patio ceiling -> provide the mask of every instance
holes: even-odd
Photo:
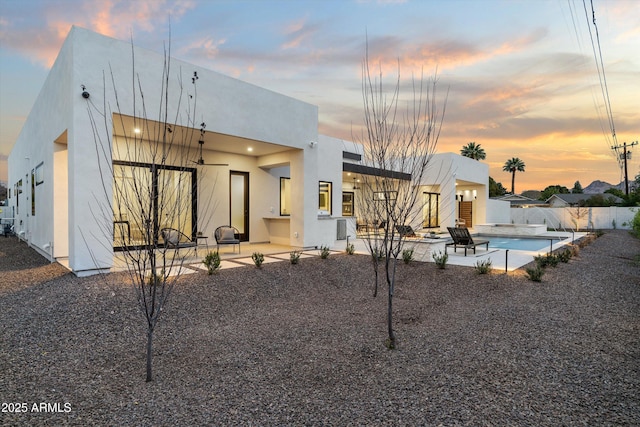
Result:
[[[223,152],[255,157],[263,156],[291,150],[291,147],[214,132],[208,131],[205,129],[203,150],[207,150]],[[142,130],[142,139],[150,140],[155,138],[159,138],[163,131],[163,124],[158,122],[149,120],[145,122],[141,119],[128,116],[114,114],[114,135],[121,136],[132,136],[136,127]],[[195,129],[179,126],[170,126],[171,130],[171,134],[174,139],[174,143],[185,145],[190,144],[197,149],[197,143],[200,138],[200,128]]]

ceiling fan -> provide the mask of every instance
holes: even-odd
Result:
[[[200,129],[201,136],[198,142],[199,146],[199,157],[197,161],[192,161],[198,165],[207,166],[228,166],[228,164],[216,163],[205,163],[203,157],[202,153],[204,142],[204,136],[205,132],[204,129],[206,126],[206,124],[202,122],[201,127],[201,131]]]

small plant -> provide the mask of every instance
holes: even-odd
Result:
[[[431,254],[438,268],[443,269],[445,270],[448,259],[448,254],[445,252],[440,251],[436,253]]]
[[[347,244],[346,249],[346,253],[350,255],[353,255],[355,251],[355,246],[352,244]]]
[[[375,259],[379,261],[385,258],[385,254],[381,247],[379,250],[374,248],[372,252],[372,257]]]
[[[612,222],[612,227],[615,231],[617,228],[617,224],[615,219],[613,219]]]
[[[640,238],[640,210],[638,210],[634,215],[633,219],[631,221],[630,225],[636,237]]]
[[[219,270],[221,266],[221,259],[218,251],[212,251],[207,254],[204,259],[203,263],[207,269],[208,274],[211,275]]]
[[[478,260],[476,263],[475,267],[476,271],[480,274],[487,274],[490,272],[492,263],[491,259],[488,259],[484,260]]]
[[[568,263],[572,256],[572,252],[570,249],[566,249],[561,252],[557,254],[557,258],[558,258],[560,262],[567,263]]]
[[[290,260],[291,264],[298,264],[301,254],[301,252],[299,251],[294,251],[290,252]]]
[[[536,267],[529,267],[525,269],[527,275],[530,280],[536,282],[540,282],[542,281],[542,277],[545,271],[544,268],[543,268],[538,265],[534,266]]]
[[[155,279],[153,274],[149,273],[146,277],[146,281],[149,286],[154,286],[158,285],[162,283],[165,277],[164,270],[162,270],[162,271],[156,274],[155,275]]]
[[[567,246],[571,253],[571,256],[574,257],[578,256],[580,252],[580,248],[578,245],[574,244],[568,244]]]
[[[257,268],[260,268],[264,261],[264,256],[263,254],[258,252],[254,252],[252,255],[252,259],[254,263]]]
[[[541,268],[545,268],[549,266],[556,267],[559,261],[558,257],[556,255],[552,254],[547,254],[545,255],[539,255],[534,257],[534,260],[539,267]]]
[[[320,257],[323,259],[327,259],[330,253],[330,248],[327,246],[322,245],[320,249]]]
[[[410,249],[404,249],[402,253],[402,257],[405,264],[409,264],[414,258],[413,259],[414,249],[412,248]]]

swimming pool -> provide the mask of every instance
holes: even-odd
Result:
[[[478,235],[478,239],[489,240],[489,248],[529,251],[536,251],[549,250],[551,246],[551,241],[552,239],[554,244],[563,239],[556,237],[543,238],[521,237],[489,236]]]

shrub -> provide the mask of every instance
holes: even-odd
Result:
[[[404,249],[402,253],[402,257],[405,264],[409,264],[413,259],[414,249],[412,248],[410,249]]]
[[[209,275],[213,274],[215,272],[220,268],[221,264],[221,259],[218,251],[213,252],[208,252],[203,261],[203,264],[207,267],[207,271]]]
[[[545,254],[547,255],[542,255],[534,256],[534,262],[535,260],[537,266],[541,268],[545,268],[548,266],[556,267],[559,261],[558,257],[556,255],[552,254]]]
[[[568,263],[570,259],[572,256],[572,252],[570,249],[566,249],[561,252],[557,254],[557,258],[558,258],[560,262],[567,263]]]
[[[631,227],[636,237],[640,238],[640,210],[638,210],[635,214],[631,222]]]
[[[543,268],[538,265],[534,266],[536,267],[529,267],[524,270],[526,271],[528,278],[532,281],[536,282],[540,282],[542,281],[542,277],[545,271],[544,268]]]
[[[350,255],[353,255],[355,251],[355,246],[352,244],[347,244],[346,249],[346,253]]]
[[[165,273],[164,270],[159,271],[161,272],[155,274],[155,281],[154,279],[154,275],[150,272],[146,277],[147,284],[150,286],[155,286],[162,283],[165,277]]]
[[[263,254],[258,252],[254,252],[252,255],[252,259],[254,263],[257,268],[261,268],[261,266],[264,261],[264,256]]]
[[[291,252],[290,253],[290,260],[291,264],[298,264],[301,255],[301,251],[293,251]]]
[[[385,258],[385,254],[382,248],[378,249],[373,248],[372,253],[372,258],[373,258],[379,261]]]
[[[490,272],[492,263],[491,259],[488,259],[484,260],[478,260],[476,263],[475,267],[476,271],[480,274],[486,274]]]
[[[327,259],[330,253],[330,248],[327,246],[321,246],[320,251],[320,257],[323,259]]]
[[[437,266],[441,269],[445,269],[448,259],[448,254],[445,252],[440,251],[436,253],[431,254]]]
[[[571,253],[571,256],[574,257],[578,256],[580,252],[580,248],[578,245],[572,244],[568,244],[567,246]]]

